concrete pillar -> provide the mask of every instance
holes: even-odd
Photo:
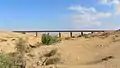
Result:
[[[36,36],[35,34],[36,38],[38,35],[38,34],[39,33],[35,32]]]
[[[81,34],[82,37],[84,35],[82,31]]]
[[[59,38],[61,38],[61,33],[59,31]]]
[[[72,37],[72,32],[70,32],[70,37]]]
[[[49,35],[50,35],[50,33],[46,33]]]
[[[36,36],[35,34],[36,38],[38,35],[38,34],[39,33],[35,32]]]

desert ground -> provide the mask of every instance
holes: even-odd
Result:
[[[63,34],[62,36],[62,40],[59,42],[48,46],[46,45],[41,44],[41,40],[42,34],[38,34],[40,35],[37,37],[34,36],[34,34],[26,34],[16,33],[8,31],[0,31],[0,52],[8,53],[12,53],[17,51],[16,50],[15,46],[17,46],[16,43],[20,37],[26,41],[26,47],[30,47],[30,51],[26,53],[25,52],[26,68],[120,68],[120,31],[111,32],[97,33],[89,34],[85,36],[81,36],[81,37],[76,34],[74,34],[75,37],[73,38],[65,39],[65,37],[68,37],[68,34]]]

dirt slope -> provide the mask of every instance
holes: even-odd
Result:
[[[50,53],[51,51],[56,49],[55,55],[51,56],[50,58],[56,59],[54,58],[59,58],[59,61],[52,64],[50,64],[47,66],[44,67],[49,68],[52,66],[52,67],[57,66],[57,68],[120,68],[120,36],[120,32],[113,32],[111,33],[106,34],[92,36],[93,37],[84,38],[86,37],[81,37],[67,40],[63,40],[59,43],[53,45],[47,46],[44,45],[39,47],[35,48],[32,49],[29,54],[26,54],[27,60],[27,68],[41,68],[41,64],[43,63],[44,59],[46,59],[45,55]],[[36,37],[32,35],[27,34],[21,34],[9,32],[0,32],[0,46],[1,51],[8,52],[14,52],[15,50],[16,42],[19,37],[25,38],[26,42],[27,40],[29,44],[33,45],[37,43],[38,41],[40,44],[40,37]],[[31,54],[32,56],[32,57],[30,56]]]

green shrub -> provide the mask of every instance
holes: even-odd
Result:
[[[55,36],[51,36],[47,34],[43,34],[41,39],[43,44],[48,45],[50,45],[54,43],[58,42],[58,38]]]

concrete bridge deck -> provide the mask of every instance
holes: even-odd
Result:
[[[43,32],[48,32],[48,34],[51,32],[58,32],[59,33],[59,37],[61,37],[61,32],[69,32],[70,33],[70,37],[72,37],[72,33],[75,32],[80,32],[82,36],[83,34],[84,36],[84,32],[92,32],[90,33],[99,32],[103,32],[112,31],[116,31],[114,30],[43,30],[39,31],[12,31],[14,32],[26,34],[27,33],[35,33],[36,37],[38,36],[38,33]]]

